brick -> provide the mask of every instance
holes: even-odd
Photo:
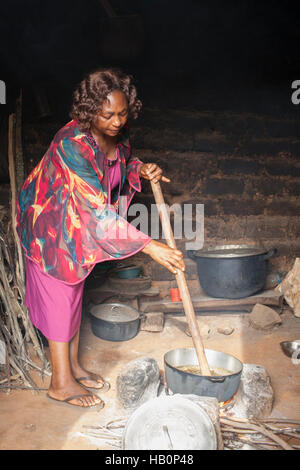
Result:
[[[164,323],[164,313],[162,312],[150,312],[148,313],[147,313],[142,317],[140,329],[143,331],[158,332],[159,332],[163,331]]]
[[[217,202],[210,200],[209,200],[201,202],[204,204],[204,217],[210,216],[214,216],[219,214],[220,210],[219,205]],[[199,204],[199,201],[198,202]]]
[[[219,161],[218,166],[224,174],[230,174],[234,173],[238,174],[255,174],[259,172],[262,168],[261,164],[255,161],[240,159],[235,159],[228,157],[229,158]]]
[[[300,239],[291,239],[287,238],[287,239],[277,239],[270,240],[272,239],[267,239],[263,240],[263,246],[267,249],[277,248],[276,256],[268,261],[272,262],[279,259],[285,257],[294,258],[300,256]]]
[[[290,201],[289,201],[285,199],[281,201],[280,200],[274,201],[271,202],[266,204],[264,210],[265,215],[281,215],[296,216],[300,216],[300,207],[299,203]],[[300,232],[299,235],[300,237]]]
[[[300,221],[299,217],[295,216],[289,218],[289,237],[294,238],[292,239],[299,238],[300,238]]]
[[[299,121],[286,120],[269,121],[266,126],[266,131],[268,135],[269,136],[275,138],[286,138],[300,135],[300,130]]]
[[[155,150],[168,149],[183,151],[186,150],[193,150],[194,146],[193,141],[193,134],[186,131],[183,132],[178,129],[174,130],[167,128],[161,128],[157,129],[157,124],[155,128],[147,127],[140,128],[136,127],[137,128],[131,130],[131,137],[132,143],[135,148],[151,148]]]
[[[260,194],[265,196],[276,195],[282,195],[286,193],[288,188],[288,184],[287,181],[278,178],[272,177],[266,178],[268,177],[258,177],[254,179],[248,180],[247,193],[248,196],[254,195],[258,195]]]
[[[237,217],[233,216],[225,219],[218,217],[211,217],[205,218],[204,224],[205,238],[205,244],[208,240],[215,239],[219,239],[224,241],[227,238],[231,240],[236,239],[242,238],[246,236],[247,217]]]
[[[248,237],[254,239],[266,240],[275,239],[288,238],[289,217],[279,216],[257,216],[259,217],[252,216],[247,217],[246,232]]]
[[[287,181],[286,184],[286,190],[288,194],[296,196],[299,196],[300,192],[300,183],[298,182],[293,182]]]
[[[219,204],[219,210],[222,211],[226,215],[232,214],[240,216],[241,215],[260,215],[264,213],[265,205],[263,201],[259,200],[247,199],[231,200],[222,199]]]
[[[158,263],[154,262],[151,262],[151,279],[154,281],[170,281],[175,279],[175,276],[166,268]]]
[[[204,199],[202,196],[200,200],[199,196],[198,198],[184,200],[180,203],[184,206],[184,204],[191,204],[193,208],[193,212],[195,212],[196,208],[195,210],[197,204],[204,204],[204,216],[206,216],[217,215],[220,211],[219,204],[218,202],[211,199]]]
[[[271,175],[278,176],[284,176],[299,177],[300,175],[300,167],[298,167],[294,165],[289,165],[283,162],[282,163],[265,165],[265,168],[267,172]]]
[[[210,178],[206,183],[203,192],[206,194],[218,195],[229,194],[237,194],[241,195],[244,190],[244,182],[236,179],[230,178],[216,179],[218,178]]]
[[[243,144],[241,148],[244,152],[249,153],[260,155],[276,155],[280,152],[290,152],[298,156],[300,152],[300,141],[296,141],[293,139],[274,139],[254,139]]]
[[[214,209],[206,213],[206,202],[204,205],[204,215],[211,215],[222,214],[227,215],[248,216],[252,215],[279,216],[281,215],[286,216],[300,216],[300,206],[298,202],[287,201],[286,199],[269,202],[267,202],[262,198],[257,199],[223,199],[219,202],[207,206]]]
[[[193,150],[201,152],[228,152],[232,150],[232,143],[224,136],[215,135],[211,134],[207,139],[203,134],[194,133]]]
[[[174,281],[176,276],[166,268],[158,263],[151,260],[151,279],[154,281]],[[197,279],[198,275],[197,274],[197,270],[196,265],[193,261],[189,259],[187,253],[185,258],[184,256],[185,267],[186,266],[185,276],[187,280]],[[185,255],[185,250],[177,245],[178,249],[182,250]]]

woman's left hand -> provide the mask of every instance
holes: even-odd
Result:
[[[144,163],[140,168],[140,176],[155,183],[156,183],[160,180],[165,181],[163,182],[168,182],[172,181],[168,178],[162,175],[162,170],[157,164],[153,163]]]

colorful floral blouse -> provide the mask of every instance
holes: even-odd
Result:
[[[126,128],[116,147],[116,155],[120,162],[121,182],[114,192],[110,190],[107,159],[105,155],[89,135],[80,131],[74,119],[57,132],[43,158],[26,179],[20,191],[17,207],[17,231],[27,256],[37,263],[46,274],[69,284],[75,284],[83,280],[91,271],[96,263],[129,257],[141,250],[151,239],[126,221],[125,216],[134,193],[142,190],[138,171],[143,162],[132,156],[128,133]]]

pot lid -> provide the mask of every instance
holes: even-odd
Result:
[[[198,405],[187,398],[180,397],[176,396],[160,397],[148,401],[139,407],[130,417],[126,425],[123,436],[123,450],[215,450],[217,446],[217,440],[214,426],[208,414]]]
[[[212,248],[208,248],[203,250],[194,251],[193,254],[195,257],[216,258],[234,258],[250,256],[259,255],[267,253],[267,251],[264,247],[260,246],[244,245],[221,245]]]
[[[139,318],[139,312],[133,308],[124,304],[118,303],[109,303],[105,304],[100,304],[92,306],[89,311],[91,315],[98,319],[106,321],[115,322],[124,322],[133,321]]]

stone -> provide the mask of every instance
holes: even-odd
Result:
[[[296,258],[296,259],[292,268],[281,283],[275,288],[284,295],[284,298],[287,303],[293,310],[295,316],[300,318],[300,258]]]
[[[24,430],[27,431],[32,432],[36,431],[36,425],[31,423],[29,424],[24,424]]]
[[[245,419],[253,418],[260,419],[268,417],[271,414],[274,400],[274,393],[271,384],[271,380],[266,369],[262,366],[254,364],[244,364],[239,388],[234,397],[234,403],[229,414],[239,418],[247,418]]]
[[[200,336],[203,337],[208,337],[211,331],[211,329],[209,325],[205,324],[200,324],[202,325],[199,325]],[[191,336],[191,332],[190,331],[189,326],[188,326],[185,331],[185,334],[189,336]]]
[[[164,325],[164,313],[162,312],[149,312],[144,315],[141,320],[140,330],[142,331],[155,332],[159,332],[163,331]]]
[[[133,410],[150,399],[157,397],[159,385],[160,385],[160,374],[159,367],[155,359],[148,357],[141,357],[130,362],[121,370],[117,377],[116,383],[117,385],[117,397],[122,407],[126,410]]]
[[[249,318],[249,324],[254,328],[264,330],[268,330],[272,328],[277,325],[281,324],[282,322],[281,318],[275,310],[271,308],[261,304],[256,304],[253,308],[251,313],[248,318]]]
[[[226,335],[229,335],[233,333],[234,329],[235,328],[228,326],[224,326],[226,327],[221,327],[217,328],[218,333]]]

